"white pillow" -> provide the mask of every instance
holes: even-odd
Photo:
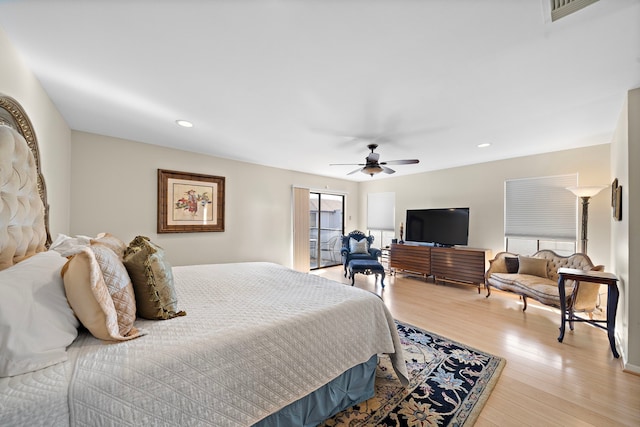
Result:
[[[61,269],[67,260],[55,251],[48,251],[39,253],[0,272],[0,377],[14,376],[44,368],[67,360],[66,349],[77,336],[79,324],[66,299],[61,273]]]
[[[350,251],[351,253],[355,253],[368,254],[369,244],[368,246],[368,241],[365,237],[359,241],[353,238],[350,238]]]
[[[95,238],[87,237],[89,236],[78,235],[75,237],[71,237],[60,233],[55,240],[51,243],[50,250],[56,251],[65,257],[69,257],[81,252],[86,247],[93,243],[100,243],[107,246],[117,254],[120,259],[124,257],[124,252],[127,246],[123,241],[109,233],[99,233]]]

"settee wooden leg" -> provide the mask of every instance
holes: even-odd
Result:
[[[490,289],[490,285],[487,283],[485,283],[485,286],[487,290],[487,293],[486,298],[488,298],[489,297],[491,293]]]
[[[525,295],[521,295],[521,298],[522,296],[524,307],[523,305],[523,310],[522,310],[523,312],[526,311],[527,307],[527,297]]]

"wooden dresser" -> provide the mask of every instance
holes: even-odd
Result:
[[[478,293],[484,282],[484,276],[490,256],[490,251],[485,249],[454,247],[450,248],[425,246],[406,244],[392,244],[390,251],[390,268],[394,271],[403,271],[420,274],[425,277],[433,276],[435,281],[460,283],[478,286]]]
[[[389,263],[390,269],[395,271],[400,270],[423,275],[425,277],[431,275],[431,253],[432,247],[402,244],[391,244]]]

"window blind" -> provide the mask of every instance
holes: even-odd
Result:
[[[577,230],[577,199],[575,195],[565,188],[577,185],[577,174],[571,174],[547,177],[531,178],[509,180],[505,180],[505,237],[523,237],[541,239],[576,240]]]
[[[367,226],[367,230],[384,230],[391,231],[395,230],[395,192],[387,192],[383,193],[368,193]]]

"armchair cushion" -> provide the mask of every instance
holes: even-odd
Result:
[[[506,272],[511,274],[518,273],[519,267],[519,262],[518,257],[511,257],[507,256],[503,258],[506,266]]]
[[[357,240],[353,238],[350,238],[349,241],[350,253],[355,254],[369,254],[369,243],[367,239],[365,238],[366,239]]]

